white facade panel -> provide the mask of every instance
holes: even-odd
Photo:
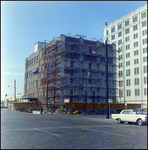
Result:
[[[123,87],[117,87],[122,90],[123,88],[123,97],[118,97],[117,100],[119,102],[131,103],[131,102],[147,104],[147,93],[145,92],[147,89],[147,84],[148,83],[144,84],[144,77],[147,77],[147,70],[144,74],[144,70],[143,66],[147,66],[147,4],[142,7],[113,22],[108,25],[104,26],[104,43],[106,39],[108,39],[108,43],[115,43],[118,50],[122,49],[122,51],[116,56],[122,58],[117,64],[119,67],[119,63],[122,63],[122,67],[121,67],[117,69],[117,74],[120,71],[124,72],[123,73],[123,77],[118,76],[117,80],[119,81],[123,81]],[[135,85],[135,78],[139,78],[139,85]],[[128,77],[126,74],[126,70],[130,68],[130,74]],[[130,86],[126,86],[126,80],[127,80],[130,79]],[[139,89],[139,94],[138,96],[135,92],[136,89]],[[135,68],[139,68],[139,72],[137,74],[137,69],[135,73]],[[130,65],[127,65],[126,61],[130,61]],[[127,90],[130,90],[130,96],[129,94]],[[117,96],[119,96],[119,92],[117,92]],[[127,21],[129,21],[129,25],[128,23]],[[123,55],[121,56],[118,55]]]

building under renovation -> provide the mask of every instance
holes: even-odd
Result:
[[[65,35],[61,34],[59,37],[55,38],[47,43],[37,42],[35,45],[34,53],[29,56],[25,61],[25,79],[24,81],[25,85],[24,91],[24,95],[29,98],[38,98],[42,105],[49,104],[53,104],[55,108],[59,108],[59,107],[64,105],[65,99],[70,102],[76,102],[99,103],[106,103],[106,45],[98,40],[94,38],[87,40],[85,36],[75,35],[77,36]],[[108,52],[108,77],[109,97],[115,104],[116,100],[116,52],[115,45],[107,44]]]

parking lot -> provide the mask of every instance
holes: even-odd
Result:
[[[139,126],[136,124],[130,124],[126,123],[122,124],[117,124],[116,120],[109,119],[105,119],[107,115],[50,115],[32,114],[7,110],[1,110],[1,148],[29,149],[62,149],[94,149],[147,149],[147,125]]]

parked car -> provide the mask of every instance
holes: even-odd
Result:
[[[126,110],[122,110],[120,114],[113,114],[112,113],[111,118],[117,120],[117,123],[122,123],[126,122],[130,123],[134,122],[138,124],[138,125],[142,125],[142,124],[147,122],[147,115],[145,114],[144,113],[141,109],[124,109]]]

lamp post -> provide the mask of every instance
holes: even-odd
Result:
[[[16,102],[16,78],[14,81],[14,101]],[[8,85],[8,87],[13,87],[13,86]]]
[[[108,93],[108,55],[107,42],[107,38],[106,41],[106,96],[107,110],[107,115],[106,119],[109,119],[109,109],[108,96],[109,98]]]

